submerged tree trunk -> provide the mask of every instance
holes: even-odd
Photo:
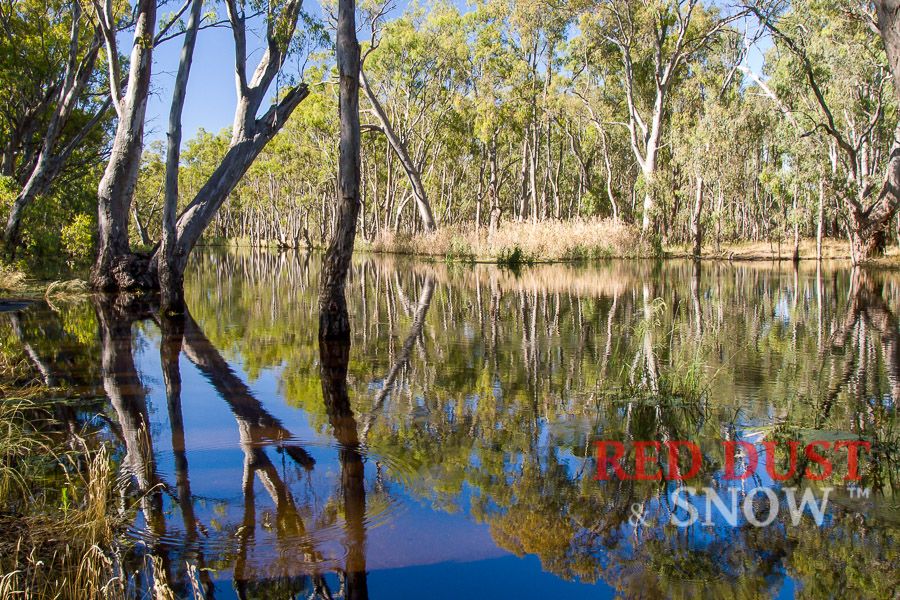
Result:
[[[381,125],[386,138],[400,160],[401,164],[409,179],[422,223],[426,232],[431,232],[436,229],[436,225],[424,185],[422,183],[419,170],[413,162],[405,145],[393,129],[388,117],[373,91],[362,68],[360,68],[360,82],[367,97]]]
[[[336,59],[339,75],[340,134],[338,176],[338,198],[339,222],[325,256],[319,298],[319,340],[350,340],[350,326],[345,294],[345,284],[353,251],[360,200],[360,142],[359,97],[360,51],[356,36],[355,15],[355,0],[339,0],[336,51]]]
[[[848,232],[851,255],[851,261],[853,265],[858,265],[883,254],[885,247],[885,231],[877,223],[867,223],[865,219],[851,218]],[[896,206],[892,211],[896,212]]]
[[[146,260],[131,254],[128,236],[129,219],[132,199],[140,165],[145,114],[150,87],[154,34],[156,22],[156,0],[140,0],[137,5],[133,47],[130,59],[130,69],[125,97],[119,97],[118,82],[113,78],[110,83],[119,119],[109,161],[98,189],[99,246],[97,258],[91,273],[91,284],[95,289],[106,291],[123,290],[146,286]],[[118,57],[108,57],[113,65]]]

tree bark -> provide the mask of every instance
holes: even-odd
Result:
[[[704,180],[699,175],[696,179],[696,197],[694,207],[692,214],[691,229],[693,240],[693,258],[700,258],[702,251],[702,233],[701,220],[704,198]]]
[[[345,293],[345,284],[350,265],[355,240],[357,217],[360,204],[360,141],[359,96],[360,50],[356,36],[355,13],[355,0],[339,0],[336,49],[336,58],[339,74],[339,98],[340,132],[338,176],[338,198],[339,222],[324,259],[321,287],[319,297],[319,340],[350,340],[350,325]]]
[[[199,23],[201,16],[202,0],[192,0],[191,9],[178,66],[168,124],[165,186],[159,266],[160,301],[162,311],[168,313],[181,313],[184,307],[183,294],[183,268],[179,268],[176,259],[176,216],[179,192],[178,183],[182,129],[182,115]]]
[[[820,178],[819,185],[819,192],[817,218],[816,239],[816,256],[817,260],[822,260],[822,249],[824,233],[824,214],[825,192],[824,178]]]
[[[490,176],[489,183],[490,210],[489,219],[489,232],[493,234],[499,227],[502,209],[500,203],[500,184],[498,172],[497,155],[496,144],[492,139],[488,153],[489,157]]]
[[[120,115],[109,161],[98,188],[99,244],[98,255],[91,274],[91,284],[94,289],[105,291],[123,290],[146,286],[146,268],[130,251],[128,229],[131,204],[140,165],[145,114],[151,79],[153,41],[156,22],[156,0],[140,0],[137,5],[134,37],[126,95],[118,98],[117,81],[110,81],[114,93],[113,102]],[[118,57],[110,56],[109,60],[116,64]]]

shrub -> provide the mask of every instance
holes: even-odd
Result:
[[[523,264],[530,264],[534,262],[532,258],[527,256],[517,244],[511,248],[505,248],[501,250],[497,259],[498,264],[506,266],[515,269]]]
[[[14,180],[11,177],[0,175],[0,214],[6,215],[16,197],[16,188]]]
[[[70,258],[77,261],[83,261],[91,258],[93,254],[94,244],[94,234],[96,227],[93,218],[83,213],[79,213],[73,218],[71,222],[62,228],[61,235],[61,241],[63,249]]]
[[[450,241],[446,254],[446,259],[453,261],[458,261],[469,262],[473,261],[475,257],[471,247],[467,240],[459,236],[453,236]]]

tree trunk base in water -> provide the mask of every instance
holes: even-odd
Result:
[[[160,309],[163,314],[172,315],[182,314],[185,312],[184,293],[184,278],[183,271],[176,266],[168,265],[161,257],[158,269],[158,282],[160,293]]]
[[[172,316],[184,314],[185,309],[183,281],[177,284],[160,285],[160,309],[163,314]]]
[[[348,313],[345,300],[342,304],[332,300],[325,309],[320,309],[319,324],[319,341],[344,342],[349,343],[351,335],[351,331]]]
[[[104,261],[98,261],[92,269],[90,277],[90,286],[97,291],[113,292],[122,291],[155,290],[159,288],[158,280],[151,269],[151,259],[150,255],[132,253],[114,257]]]
[[[861,264],[871,259],[883,255],[885,250],[886,242],[885,232],[881,229],[873,232],[852,232],[850,236],[851,254],[852,264]]]

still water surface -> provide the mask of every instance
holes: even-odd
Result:
[[[208,251],[196,257],[186,278],[189,313],[183,321],[163,320],[147,300],[100,297],[32,306],[2,319],[4,339],[16,340],[50,383],[70,385],[82,399],[76,416],[110,439],[135,492],[122,502],[134,510],[133,588],[167,585],[176,597],[255,598],[392,598],[823,597],[897,597],[900,553],[896,399],[900,393],[900,275],[852,272],[840,265],[717,264],[612,262],[587,267],[539,266],[514,272],[487,265],[463,266],[366,256],[355,258],[348,294],[354,332],[352,346],[320,352],[316,337],[319,255],[243,251]],[[703,451],[703,469],[689,485],[725,489],[774,485],[765,473],[739,484],[723,482],[721,440],[869,440],[874,450],[861,469],[869,499],[853,499],[842,479],[844,467],[814,489],[834,488],[821,527],[808,515],[796,526],[784,510],[769,527],[731,526],[721,519],[681,529],[670,524],[672,481],[596,481],[592,442],[599,440],[694,440]]]

